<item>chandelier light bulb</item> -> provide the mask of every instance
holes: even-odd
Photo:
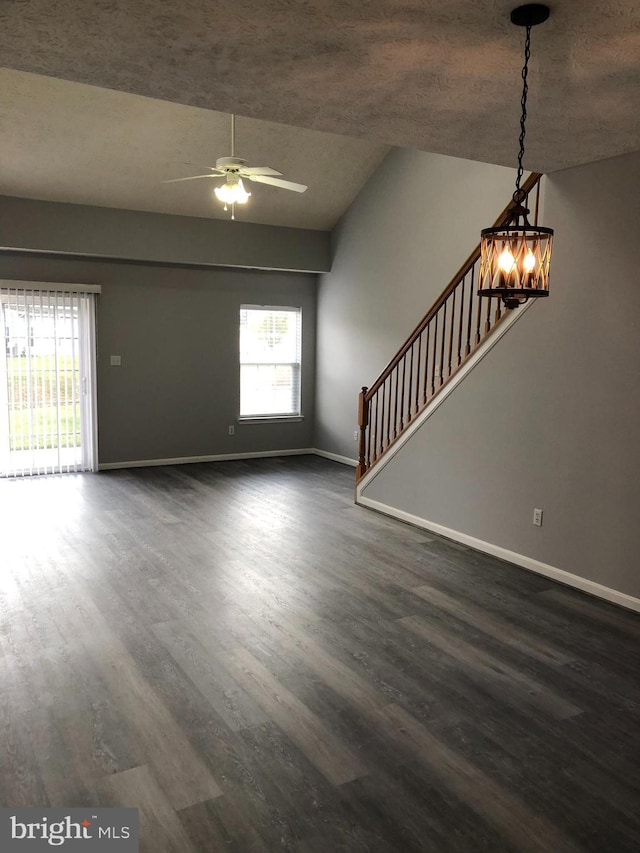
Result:
[[[229,175],[226,183],[219,187],[214,187],[214,192],[217,199],[225,204],[245,204],[248,200],[251,194],[245,189],[241,178],[236,177]]]
[[[529,249],[523,260],[523,268],[526,273],[534,272],[536,261],[533,252]]]
[[[500,255],[498,259],[498,265],[501,271],[508,274],[508,273],[512,272],[515,266],[515,260],[513,255],[510,250],[506,247]]]

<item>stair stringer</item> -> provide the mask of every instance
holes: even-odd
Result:
[[[535,300],[531,300],[515,310],[511,310],[494,329],[493,333],[488,336],[467,359],[456,372],[442,387],[423,410],[417,415],[388,449],[357,483],[355,493],[355,503],[359,504],[365,490],[377,476],[412,437],[429,419],[455,389],[473,370],[527,310],[529,309]]]

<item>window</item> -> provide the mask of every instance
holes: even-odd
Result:
[[[301,316],[301,308],[256,306],[241,306],[240,315],[240,418],[247,418],[300,416]]]
[[[10,477],[95,470],[97,445],[95,402],[95,287],[78,285],[0,281],[0,326],[5,332],[4,345],[0,344],[0,477]]]

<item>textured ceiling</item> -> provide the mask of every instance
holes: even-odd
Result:
[[[509,12],[518,0],[293,0],[185,0],[171,4],[157,0],[0,0],[0,60],[3,66],[168,101],[300,127],[506,165],[514,165],[519,117],[520,81],[524,31],[509,23]],[[552,18],[533,32],[526,168],[550,171],[640,149],[640,3],[636,0],[551,0]],[[155,135],[151,123],[138,142],[143,157],[153,156],[167,131],[168,118]],[[309,172],[285,161],[269,151],[266,161],[294,180],[313,183]],[[126,144],[134,116],[107,134],[116,143]],[[82,130],[89,145],[96,145],[91,125]],[[296,146],[295,134],[282,141]],[[311,195],[301,196],[311,206]]]
[[[229,218],[220,202],[212,197],[213,187],[223,182],[208,179],[163,185],[164,180],[206,172],[201,165],[215,165],[216,158],[230,155],[230,115],[76,83],[0,68],[0,194],[76,203],[204,217]],[[284,178],[309,185],[304,195],[248,181],[245,187],[253,194],[247,205],[235,207],[237,220],[324,230],[331,229],[387,152],[389,147],[357,139],[240,117],[236,118],[236,155],[257,166],[267,165],[282,171]]]

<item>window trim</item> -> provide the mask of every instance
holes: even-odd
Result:
[[[239,350],[238,378],[239,386],[237,422],[244,424],[257,423],[302,422],[304,419],[302,399],[302,377],[303,355],[302,337],[303,325],[303,310],[302,305],[272,305],[246,304],[240,303],[240,311],[274,311],[289,312],[297,314],[299,318],[300,358],[298,362],[282,362],[282,364],[298,367],[299,381],[299,412],[294,414],[277,413],[261,415],[259,414],[241,415],[240,410],[241,386],[241,374],[243,364],[254,364],[250,362],[242,362]],[[275,362],[269,364],[280,364]]]
[[[305,419],[303,415],[273,415],[257,416],[253,415],[251,416],[239,416],[237,419],[238,423],[248,424],[253,423],[258,423],[297,422],[301,422]]]

